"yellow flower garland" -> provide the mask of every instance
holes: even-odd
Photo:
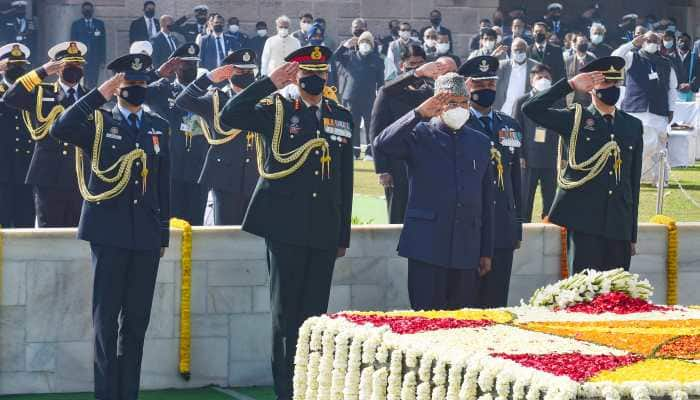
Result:
[[[650,222],[653,223],[666,225],[668,229],[668,233],[667,268],[667,292],[666,303],[669,305],[673,305],[677,304],[678,296],[677,292],[678,266],[678,234],[676,222],[673,218],[662,215],[657,215],[651,218]]]
[[[192,256],[192,229],[190,224],[184,220],[173,218],[170,222],[171,228],[182,230],[181,253],[181,286],[180,315],[180,337],[179,354],[180,358],[179,367],[179,371],[182,377],[186,380],[190,380],[191,354],[191,311],[190,307],[191,301],[191,278]]]

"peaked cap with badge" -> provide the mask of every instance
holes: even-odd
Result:
[[[222,65],[230,64],[238,68],[243,69],[253,69],[257,67],[256,62],[256,56],[255,52],[251,49],[247,48],[243,48],[232,52],[222,61]]]
[[[147,81],[149,77],[149,73],[148,72],[152,64],[152,59],[150,56],[143,54],[127,54],[112,61],[106,68],[116,73],[125,73],[125,79],[131,81]]]
[[[609,56],[596,59],[592,61],[580,69],[580,72],[587,73],[597,71],[601,71],[607,81],[624,81],[624,72],[626,63],[624,58],[615,56]]]
[[[56,45],[49,49],[48,54],[49,58],[54,61],[61,61],[70,62],[85,63],[85,56],[88,50],[87,46],[81,42],[73,41],[67,41]]]
[[[168,59],[178,58],[184,61],[200,61],[199,55],[200,51],[200,46],[193,42],[189,42],[182,45],[172,52]]]
[[[20,63],[29,64],[28,59],[31,53],[29,48],[23,44],[19,43],[10,43],[0,47],[0,60],[8,59],[8,63]]]
[[[325,46],[305,46],[294,51],[284,58],[286,62],[296,62],[299,64],[299,68],[306,71],[328,71],[330,59],[333,53],[332,50]]]
[[[485,80],[498,79],[497,74],[499,66],[499,61],[496,57],[488,56],[479,56],[471,59],[462,64],[458,69],[458,73],[473,80]]]

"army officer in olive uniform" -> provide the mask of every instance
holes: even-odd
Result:
[[[0,97],[0,126],[10,131],[0,134],[0,226],[4,228],[33,228],[35,224],[35,214],[33,188],[25,182],[34,149],[34,143],[20,111],[10,107]],[[26,73],[30,51],[26,46],[20,43],[11,43],[0,48],[0,68],[3,72],[3,78],[0,84],[0,94],[5,92],[18,78]]]
[[[95,334],[94,367],[95,399],[137,400],[142,356],[146,330],[148,325],[159,261],[169,242],[169,181],[168,122],[142,107],[146,94],[147,67],[151,64],[150,56],[139,54],[121,56],[107,67],[117,74],[105,83],[97,90],[93,90],[66,111],[52,128],[51,133],[57,139],[71,142],[92,158],[89,184],[81,188],[85,200],[83,206],[78,235],[80,239],[90,242],[94,274],[93,297],[93,321]],[[123,156],[125,172],[117,182],[110,183],[104,180],[115,176],[111,173],[103,174],[96,171],[117,162]],[[117,93],[117,105],[110,109],[100,108]]]
[[[550,89],[538,94],[523,105],[523,112],[536,123],[558,132],[568,146],[568,164],[563,174],[559,176],[559,186],[550,214],[551,222],[568,228],[571,263],[574,273],[589,268],[604,270],[621,267],[629,268],[636,244],[643,143],[643,128],[640,120],[615,107],[620,94],[619,85],[622,81],[625,62],[621,57],[605,57],[594,61],[581,69],[581,73],[570,80],[561,80]],[[592,103],[587,109],[576,104],[566,109],[552,109],[556,101],[575,91],[591,93]],[[600,168],[585,169],[585,164],[599,164]],[[600,151],[599,158],[594,156]]]
[[[349,245],[353,186],[352,116],[348,110],[322,95],[326,80],[331,50],[323,46],[307,46],[293,52],[286,57],[287,62],[276,69],[267,77],[256,82],[227,102],[220,119],[228,127],[257,132],[265,143],[264,169],[243,223],[243,229],[266,239],[270,276],[271,301],[273,324],[273,374],[276,394],[279,399],[290,400],[292,396],[293,363],[299,327],[308,317],[326,313],[335,259],[344,255]],[[298,95],[286,97],[274,92],[291,84],[298,86]]]
[[[171,216],[188,221],[192,225],[203,225],[208,190],[198,182],[208,148],[208,144],[200,128],[196,115],[177,106],[175,98],[184,91],[186,86],[195,80],[197,75],[197,63],[199,59],[199,46],[194,43],[185,43],[173,52],[166,63],[158,69],[158,73],[162,78],[150,84],[147,97],[146,104],[169,122],[171,129],[170,139],[171,160]],[[172,83],[167,79],[174,71],[175,79]]]
[[[36,145],[26,178],[26,183],[34,186],[35,198],[35,209],[39,227],[73,227],[78,225],[82,200],[78,191],[75,168],[75,148],[68,143],[48,136],[49,129],[61,109],[69,107],[87,92],[81,83],[87,48],[83,43],[70,41],[58,44],[47,51],[51,61],[17,79],[4,95],[3,100],[6,105],[27,112],[31,121],[30,131],[34,131]],[[51,75],[58,75],[58,81],[54,83],[41,82]],[[40,122],[39,118],[49,118],[46,122]]]
[[[519,248],[522,238],[522,222],[520,152],[522,136],[520,126],[513,118],[493,108],[497,76],[499,65],[498,59],[490,56],[480,56],[469,60],[460,67],[459,73],[468,77],[467,84],[470,91],[470,106],[471,115],[467,125],[485,134],[491,139],[492,147],[491,154],[495,191],[495,233],[494,250],[491,272],[483,277],[480,287],[479,301],[481,306],[486,308],[505,307],[507,303],[514,251]]]
[[[210,145],[200,179],[200,183],[212,191],[214,203],[214,219],[216,225],[241,225],[255,186],[259,177],[256,160],[255,133],[243,131],[237,133],[226,131],[221,124],[219,113],[230,97],[234,96],[254,82],[255,54],[251,49],[238,49],[223,60],[222,66],[202,76],[188,86],[176,99],[177,107],[198,115],[205,120],[206,128],[210,133]],[[227,80],[230,84],[223,90],[218,89],[216,85]]]

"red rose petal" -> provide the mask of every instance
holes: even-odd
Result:
[[[369,323],[375,326],[389,326],[392,332],[400,334],[409,334],[446,329],[467,328],[479,328],[493,325],[494,321],[484,320],[461,320],[450,318],[429,318],[421,317],[391,316],[375,314],[370,315],[364,314],[360,315],[356,314],[347,314],[342,313],[330,315],[331,318],[343,318],[356,324],[361,325]]]

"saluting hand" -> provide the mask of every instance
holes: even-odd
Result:
[[[125,73],[118,73],[108,80],[103,83],[98,89],[100,93],[101,93],[105,100],[109,101],[112,97],[116,95],[121,84],[124,80]]]
[[[605,81],[605,77],[601,71],[595,71],[593,72],[585,73],[581,73],[575,76],[568,81],[570,85],[574,90],[582,92],[588,92],[593,89],[596,84],[600,84]]]
[[[44,64],[42,67],[48,76],[54,75],[58,73],[63,69],[64,64],[65,63],[61,60],[57,61],[50,61]]]
[[[640,36],[636,36],[632,41],[632,43],[635,47],[639,48],[640,47],[645,43],[646,39],[644,35],[638,35]]]
[[[175,71],[182,61],[180,58],[175,57],[168,60],[160,66],[157,72],[159,76],[167,78],[173,76]]]
[[[442,113],[443,110],[451,96],[449,93],[440,93],[429,98],[422,103],[416,110],[416,111],[421,117],[426,119],[434,117]]]
[[[211,79],[213,83],[219,83],[225,81],[229,79],[233,76],[234,72],[234,68],[232,64],[228,64],[219,67],[211,71],[210,75],[210,79]]]
[[[8,67],[8,59],[2,59],[4,60],[0,61],[0,72],[4,72],[7,71]]]
[[[492,269],[492,261],[491,257],[481,257],[479,261],[479,273],[480,277],[483,277],[489,273]]]
[[[292,83],[295,82],[298,70],[298,62],[286,62],[278,67],[270,73],[269,77],[272,81],[275,86],[278,90],[283,88]]]
[[[415,77],[424,77],[432,79],[436,79],[440,76],[448,72],[449,68],[446,64],[438,61],[434,61],[422,65],[415,70]]]
[[[491,56],[493,57],[497,57],[497,58],[506,53],[508,49],[508,47],[504,45],[500,45],[492,52]]]

